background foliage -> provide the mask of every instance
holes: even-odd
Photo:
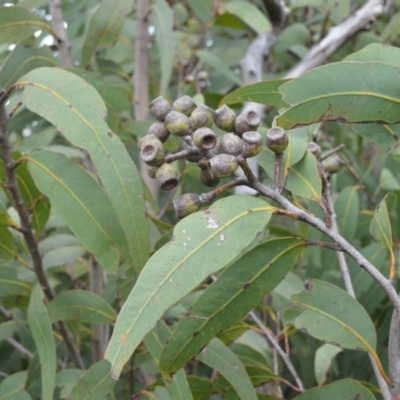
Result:
[[[181,174],[178,187],[170,192],[159,191],[141,175],[138,144],[154,120],[137,115],[147,97],[132,84],[141,54],[136,50],[139,0],[68,0],[60,2],[73,61],[70,66],[63,60],[62,43],[46,0],[0,1],[0,87],[7,91],[8,141],[12,146],[18,184],[41,256],[35,258],[24,234],[24,224],[9,185],[10,165],[2,155],[0,166],[0,399],[257,399],[295,398],[299,400],[353,398],[386,400],[367,355],[374,359],[383,376],[389,375],[388,344],[393,305],[382,285],[346,254],[355,297],[347,292],[332,246],[321,244],[327,236],[311,226],[281,214],[277,202],[226,192],[206,209],[178,222],[171,202],[183,193],[205,193],[211,190],[200,181],[197,164],[174,161]],[[239,114],[243,101],[265,104],[265,117],[259,131],[265,139],[267,129],[275,124],[287,130],[290,142],[283,159],[282,175],[286,183],[285,196],[297,206],[324,220],[320,205],[326,200],[327,183],[320,177],[318,160],[307,149],[307,142],[317,141],[325,155],[339,151],[344,167],[328,180],[339,233],[387,278],[395,272],[394,287],[398,287],[399,179],[400,90],[397,83],[400,69],[400,3],[394,0],[382,14],[335,49],[327,64],[291,81],[289,72],[306,58],[308,51],[327,37],[330,28],[342,24],[367,1],[288,1],[286,18],[272,14],[269,1],[153,0],[148,16],[149,100],[163,94],[170,102],[184,94],[214,109],[227,103]],[[263,82],[240,88],[249,81],[242,75],[243,59],[254,39],[270,31],[277,37],[263,64]],[[265,146],[256,159],[260,169],[260,182],[272,189],[275,155]],[[168,152],[176,152],[181,141],[173,136],[164,144]],[[42,266],[46,280],[39,278],[37,264]]]

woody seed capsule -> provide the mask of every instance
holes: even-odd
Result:
[[[288,137],[286,133],[282,128],[278,127],[270,128],[267,132],[267,147],[275,153],[279,154],[284,152],[288,145]]]
[[[164,122],[165,126],[170,133],[177,136],[185,136],[189,134],[190,128],[190,122],[189,118],[185,115],[179,112],[172,110],[167,115]]]
[[[257,155],[261,152],[262,148],[262,139],[261,135],[257,132],[251,131],[247,132],[245,132],[242,136],[243,142],[241,154],[244,158],[253,157]]]
[[[150,135],[144,137],[140,142],[140,150],[141,150],[140,154],[141,158],[147,165],[154,166],[159,166],[164,162],[165,158],[165,154],[162,143],[154,135]]]
[[[243,143],[242,139],[238,136],[231,134],[227,133],[227,134],[222,135],[220,141],[220,151],[227,154],[236,155],[240,154],[242,147],[242,143]]]
[[[219,178],[214,176],[212,173],[210,168],[205,168],[200,170],[200,179],[202,182],[204,184],[209,187],[214,187],[218,185],[220,181],[220,179]]]
[[[203,150],[207,150],[211,149],[216,145],[217,139],[215,134],[211,129],[206,127],[203,127],[198,129],[192,134],[192,138],[194,143],[199,149]]]
[[[201,200],[199,195],[192,193],[185,193],[173,201],[174,207],[176,213],[178,218],[183,218],[199,210],[202,204]]]
[[[215,156],[209,160],[211,172],[214,177],[220,178],[224,178],[230,176],[234,174],[238,167],[238,161],[236,157],[232,155],[226,154],[220,154]]]
[[[318,161],[321,157],[321,153],[322,154],[321,148],[317,143],[313,142],[309,142],[307,146],[307,150],[311,152],[316,158]]]
[[[151,125],[148,131],[147,135],[153,135],[163,143],[167,140],[170,134],[170,133],[165,126],[163,122],[157,121]]]
[[[211,127],[214,121],[214,111],[210,108],[204,105],[200,105],[193,111],[190,117],[191,128],[193,131],[198,129],[202,127]]]
[[[244,113],[239,114],[235,121],[235,133],[240,136],[244,133],[250,131],[255,131],[259,126],[261,122],[261,120],[257,112],[253,110],[249,110]]]
[[[175,100],[175,101],[172,106],[173,110],[177,111],[189,117],[192,113],[195,108],[197,107],[195,102],[189,97],[189,96],[185,95]]]
[[[234,111],[224,104],[222,107],[218,108],[215,112],[214,121],[217,126],[221,129],[227,132],[233,132],[235,124],[236,118]]]
[[[166,190],[170,190],[174,188],[178,185],[178,172],[175,167],[171,164],[167,163],[163,163],[156,171],[155,176],[159,184],[161,189]]]
[[[165,119],[167,115],[172,109],[171,105],[168,102],[164,97],[161,96],[157,98],[150,102],[148,107],[152,116],[153,116],[158,120],[163,122]]]

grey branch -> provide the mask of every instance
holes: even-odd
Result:
[[[286,76],[286,78],[296,78],[311,69],[321,65],[343,44],[353,35],[364,27],[376,18],[383,14],[386,10],[386,0],[369,0],[363,7],[358,10],[342,23],[335,27],[331,28],[327,36],[311,49],[306,55]]]
[[[61,5],[61,0],[49,0],[49,9],[52,19],[52,26],[54,31],[58,37],[58,45],[57,45],[60,57],[61,63],[63,67],[72,67],[74,66],[71,54],[70,46],[66,30],[64,24]]]

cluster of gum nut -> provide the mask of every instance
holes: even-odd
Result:
[[[153,100],[149,105],[150,112],[157,121],[151,125],[146,136],[139,143],[141,159],[149,166],[148,172],[149,176],[156,179],[161,189],[170,190],[176,187],[178,183],[178,171],[170,161],[183,158],[190,162],[196,162],[200,169],[200,179],[206,186],[213,187],[219,184],[220,179],[234,175],[239,166],[238,157],[246,158],[256,156],[262,149],[262,136],[256,131],[261,122],[258,114],[252,110],[236,115],[232,109],[225,105],[215,110],[203,105],[198,105],[188,96],[181,96],[172,105],[163,97],[159,97]],[[199,195],[192,193],[186,193],[174,200],[174,207],[179,219],[199,210],[203,203]],[[267,134],[267,146],[276,153],[281,153],[286,149],[288,142],[288,137],[283,129],[276,127],[269,130]],[[166,155],[163,145],[170,135],[180,136],[183,140],[177,153],[171,159]],[[222,135],[218,140],[211,127],[214,123],[219,128],[227,133]]]

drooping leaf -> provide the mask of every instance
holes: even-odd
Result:
[[[226,104],[231,104],[247,102],[253,102],[268,105],[279,107],[285,107],[289,106],[282,100],[282,96],[277,89],[284,83],[288,82],[288,79],[281,79],[279,80],[270,80],[257,83],[242,87],[230,93],[221,99],[219,105]]]
[[[26,7],[14,6],[12,7],[0,7],[0,44],[6,43],[10,44],[11,43],[19,42],[30,37],[38,30],[45,29],[43,30],[51,31],[51,27],[39,17],[28,10]]]
[[[239,358],[226,346],[218,339],[214,338],[201,352],[196,358],[217,371],[230,383],[242,400],[253,400],[257,399],[255,391],[245,368]]]
[[[283,100],[292,106],[277,118],[278,125],[285,129],[290,129],[294,127],[322,121],[337,121],[353,123],[377,122],[381,123],[392,124],[400,122],[400,96],[393,82],[398,78],[398,67],[378,62],[366,62],[344,61],[339,63],[335,63],[316,68],[301,76],[281,86],[279,90],[283,96]]]
[[[109,373],[110,371],[110,366],[109,362],[105,360],[102,360],[92,365],[89,369],[83,373],[78,381],[74,386],[67,400],[108,400],[108,396],[113,391],[116,381],[112,379]]]
[[[48,311],[52,322],[55,322],[59,320],[68,320],[72,319],[93,324],[105,324],[115,322],[115,313],[112,307],[100,296],[86,290],[68,290],[60,293],[48,304]]]
[[[181,368],[191,359],[214,337],[224,329],[232,325],[258,304],[267,293],[274,289],[277,284],[282,280],[290,269],[305,244],[301,239],[284,238],[268,241],[251,250],[226,269],[218,278],[194,303],[187,318],[181,319],[163,350],[161,357],[160,367],[163,373],[170,374]]]
[[[400,191],[400,184],[399,182],[389,169],[385,168],[382,168],[381,173],[379,179],[379,184],[381,188],[390,191]]]
[[[18,252],[15,246],[14,239],[11,233],[8,228],[8,224],[7,226],[2,225],[4,226],[0,226],[0,259],[3,260],[7,260],[14,259],[17,254],[18,256]],[[1,214],[4,216],[2,219],[4,221],[6,217],[5,213]]]
[[[351,242],[354,238],[356,233],[358,221],[359,211],[360,213],[359,206],[360,208],[358,194],[359,186],[355,185],[356,186],[349,186],[343,189],[335,201],[335,208],[337,219],[338,224],[341,235]]]
[[[297,294],[292,297],[294,304],[298,305],[305,310],[295,321],[295,327],[300,330],[316,338],[343,348],[369,352],[374,358],[382,374],[385,374],[376,352],[376,343],[377,339],[374,324],[362,305],[343,290],[333,285],[319,280],[312,279],[306,282],[306,291]]]
[[[394,253],[393,249],[392,230],[387,207],[386,202],[387,194],[378,205],[375,210],[373,218],[370,225],[370,233],[380,244],[388,249],[390,253],[390,279],[393,279],[395,272],[395,266],[396,262]]]
[[[18,44],[10,54],[1,67],[0,72],[0,87],[7,88],[17,81],[22,76],[33,69],[45,66],[56,66],[57,64],[50,49],[46,47],[36,48],[27,48],[22,44]]]
[[[205,24],[209,23],[213,15],[214,7],[214,5],[213,0],[188,0],[188,3],[190,7],[195,13],[198,18]]]
[[[89,23],[82,49],[81,65],[85,68],[91,63],[91,60],[96,50],[100,45],[109,46],[116,42],[124,24],[124,16],[132,9],[133,3],[128,0],[103,0],[98,8],[93,15]]]
[[[56,347],[50,320],[46,307],[42,299],[42,293],[38,284],[32,293],[28,309],[28,321],[30,330],[34,339],[37,351],[39,356],[41,367],[41,374],[42,400],[53,400],[53,394],[55,386],[56,368],[57,370],[56,359]]]
[[[389,46],[377,43],[372,43],[355,52],[350,54],[343,59],[346,61],[373,62],[381,62],[395,66],[400,68],[400,51],[399,47]]]
[[[232,196],[216,202],[207,210],[193,214],[178,223],[175,228],[173,240],[156,252],[149,261],[121,310],[110,342],[105,357],[112,363],[112,372],[113,376],[119,376],[124,364],[144,337],[152,328],[165,311],[177,301],[186,295],[209,275],[219,270],[232,261],[250,245],[267,223],[271,216],[272,207],[260,200],[242,196]],[[215,257],[214,251],[218,251],[218,257]]]
[[[18,271],[16,268],[2,265],[0,269],[0,296],[3,297],[15,295],[21,295],[25,296],[30,294],[31,290],[31,285],[21,280],[18,276]],[[2,247],[2,243],[0,240],[0,248]]]
[[[286,189],[290,191],[294,194],[309,199],[318,200],[321,198],[322,186],[318,168],[318,163],[315,157],[308,151],[307,151],[301,161],[290,167],[286,185]]]
[[[109,197],[127,237],[131,254],[129,261],[139,271],[146,261],[148,257],[149,246],[148,223],[145,216],[145,209],[141,179],[134,164],[121,140],[109,130],[107,125],[102,119],[107,112],[99,93],[86,82],[72,73],[54,68],[40,68],[31,72],[19,81],[19,85],[25,87],[21,101],[31,110],[48,120],[73,144],[88,151],[105,190]],[[85,93],[84,98],[80,93]]]
[[[240,19],[259,34],[265,33],[271,31],[271,25],[269,21],[266,17],[257,7],[252,4],[248,2],[235,0],[227,3],[223,6],[223,11],[228,12],[236,16]]]
[[[0,341],[4,340],[11,337],[20,329],[21,325],[22,324],[18,321],[8,321],[0,324]]]
[[[358,382],[352,379],[343,379],[322,387],[316,388],[311,389],[306,391],[298,396],[296,396],[294,400],[322,400],[320,399],[329,400],[347,399],[368,400],[374,400],[375,396],[364,386]]]
[[[105,270],[110,273],[116,273],[119,261],[119,254],[114,245],[118,248],[125,257],[130,258],[126,238],[107,196],[90,174],[80,167],[74,164],[67,158],[59,154],[44,150],[40,150],[28,156],[29,168],[38,186],[51,200],[52,204],[71,229],[80,240],[96,257]]]
[[[60,399],[64,399],[68,398],[73,388],[84,372],[83,370],[78,369],[74,369],[66,369],[58,372],[56,378],[56,385],[60,390]]]
[[[212,393],[212,384],[211,380],[207,379],[194,375],[188,375],[187,378],[190,388],[191,391],[195,400],[204,400],[209,399]]]
[[[229,80],[236,85],[241,86],[242,81],[239,75],[235,74],[223,60],[213,53],[207,50],[198,50],[196,53],[197,57],[204,62],[214,68],[218,71]]]
[[[332,364],[332,361],[336,355],[343,350],[339,347],[327,343],[319,347],[315,355],[314,367],[315,375],[318,385],[322,385],[326,382],[328,372]]]
[[[168,388],[168,391],[172,399],[183,400],[193,400],[193,396],[190,389],[187,379],[186,375],[183,369],[181,369],[174,375],[170,385]]]
[[[400,124],[394,124],[390,125],[386,124],[373,124],[358,124],[352,125],[352,130],[354,131],[365,139],[372,142],[387,153],[396,160],[400,162]]]
[[[154,4],[152,8],[153,22],[155,29],[156,41],[160,55],[160,67],[161,73],[160,88],[159,95],[166,95],[173,68],[174,58],[174,45],[173,26],[174,22],[172,10],[166,0],[155,0]]]
[[[20,371],[8,376],[1,382],[0,387],[0,398],[6,400],[32,400],[31,396],[25,391],[25,385],[26,381],[27,373],[26,371]]]
[[[72,262],[86,253],[87,250],[75,236],[68,234],[55,234],[39,242],[39,249],[42,255],[42,264],[45,269],[66,264]]]

